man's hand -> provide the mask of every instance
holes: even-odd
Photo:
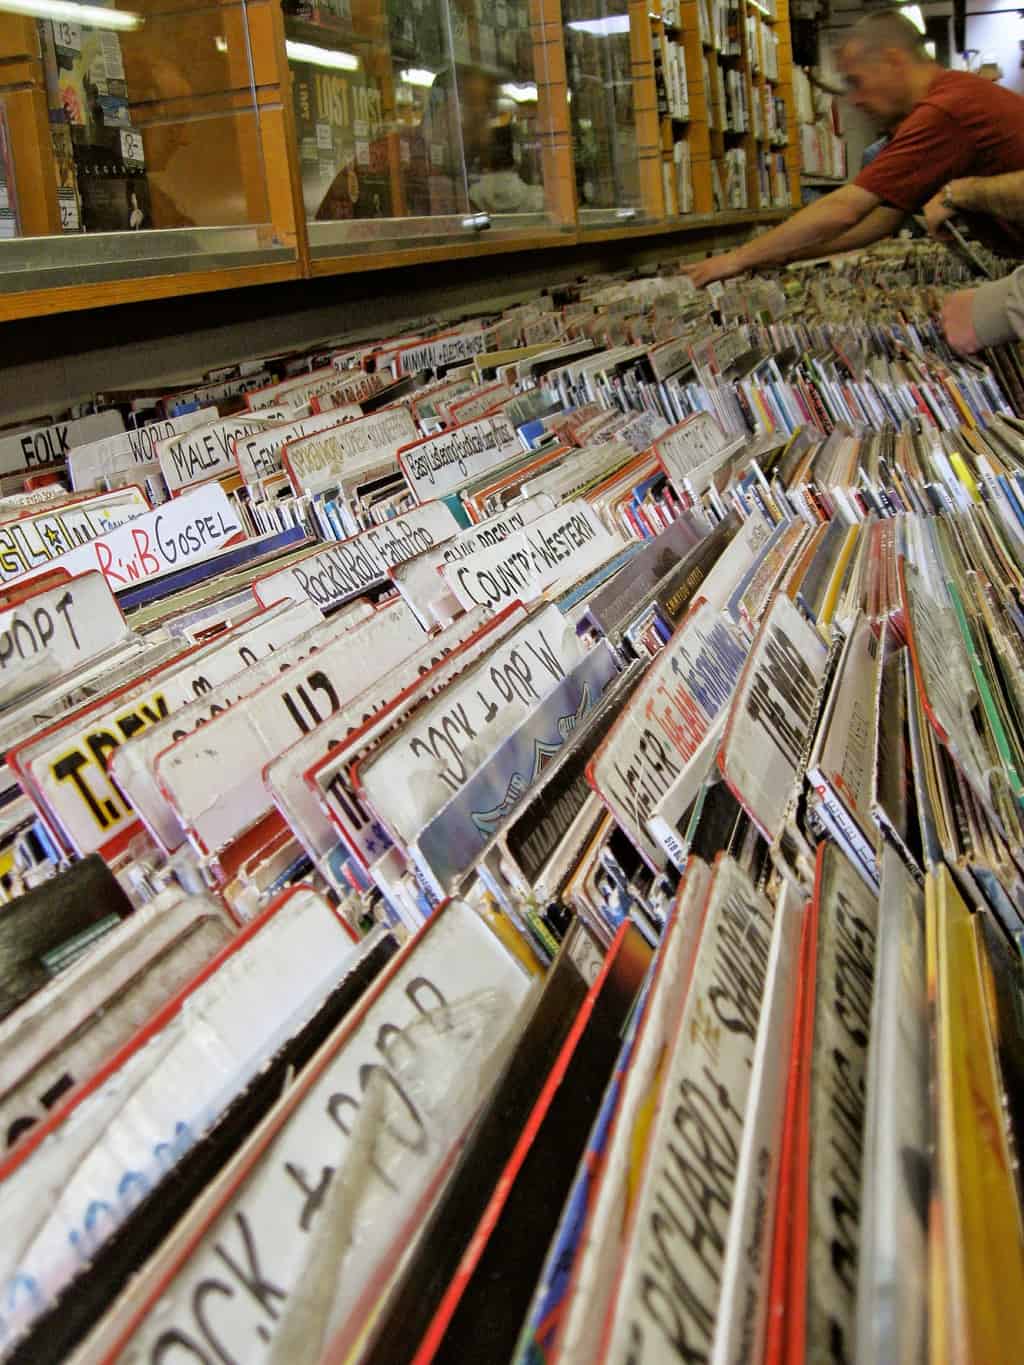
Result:
[[[934,195],[926,204],[923,211],[929,233],[941,241],[949,236],[943,225],[958,212],[966,206],[965,199],[969,182],[965,179],[951,181]]]
[[[681,273],[687,276],[697,288],[702,288],[716,281],[732,278],[741,273],[747,268],[741,259],[739,251],[734,250],[717,255],[683,267]]]
[[[972,354],[983,348],[973,325],[973,303],[976,289],[958,291],[947,296],[943,305],[943,322],[947,339],[953,348],[962,354]]]

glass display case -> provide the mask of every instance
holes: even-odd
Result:
[[[544,139],[546,107],[554,97],[529,0],[286,0],[286,53],[290,69],[304,208],[312,257],[337,254],[340,249],[377,249],[560,226],[558,195],[545,173]]]
[[[595,224],[608,221],[628,222],[644,212],[639,168],[630,19],[627,0],[565,0],[562,6],[575,181],[581,224]]]
[[[269,6],[170,4],[163,0],[142,0],[132,9],[39,2],[28,8],[68,12],[89,22],[12,15],[0,7],[0,51],[23,66],[27,82],[5,98],[0,116],[9,219],[1,226],[0,288],[6,291],[163,273],[296,261],[297,242],[285,198],[271,188],[259,97],[276,83],[272,46],[261,56],[252,30],[267,27]]]

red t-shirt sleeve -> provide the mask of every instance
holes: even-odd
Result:
[[[972,162],[974,148],[962,129],[946,111],[926,104],[917,108],[901,125],[891,141],[866,168],[857,175],[853,183],[878,197],[884,203],[909,213],[919,208],[950,180],[964,176]]]

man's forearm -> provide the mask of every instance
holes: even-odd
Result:
[[[869,213],[858,212],[856,203],[851,203],[846,191],[854,187],[843,187],[800,210],[782,224],[738,248],[736,253],[745,269],[786,262],[806,252],[813,254],[829,254],[836,250],[835,241],[856,228]]]
[[[972,212],[979,212],[1017,220],[1024,218],[1024,170],[991,177],[969,177],[951,182],[949,188],[953,205],[956,209]]]
[[[879,205],[854,226],[826,243],[817,243],[789,259],[794,260],[812,259],[817,256],[826,256],[863,247],[896,233],[906,217],[902,212]]]

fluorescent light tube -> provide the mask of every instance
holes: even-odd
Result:
[[[617,34],[628,34],[630,26],[630,21],[628,15],[614,15],[600,18],[572,21],[568,22],[567,27],[576,31],[589,33],[594,36],[605,37]]]
[[[418,68],[408,68],[400,71],[399,76],[400,80],[409,85],[430,89],[436,79],[437,73],[428,69]]]
[[[1,0],[0,11],[102,29],[128,31],[141,27],[144,22],[143,16],[129,11],[122,11],[97,5],[79,4],[71,0]]]
[[[285,45],[288,60],[321,66],[326,68],[350,71],[359,70],[360,62],[358,57],[348,52],[332,50],[311,44],[287,40]]]

